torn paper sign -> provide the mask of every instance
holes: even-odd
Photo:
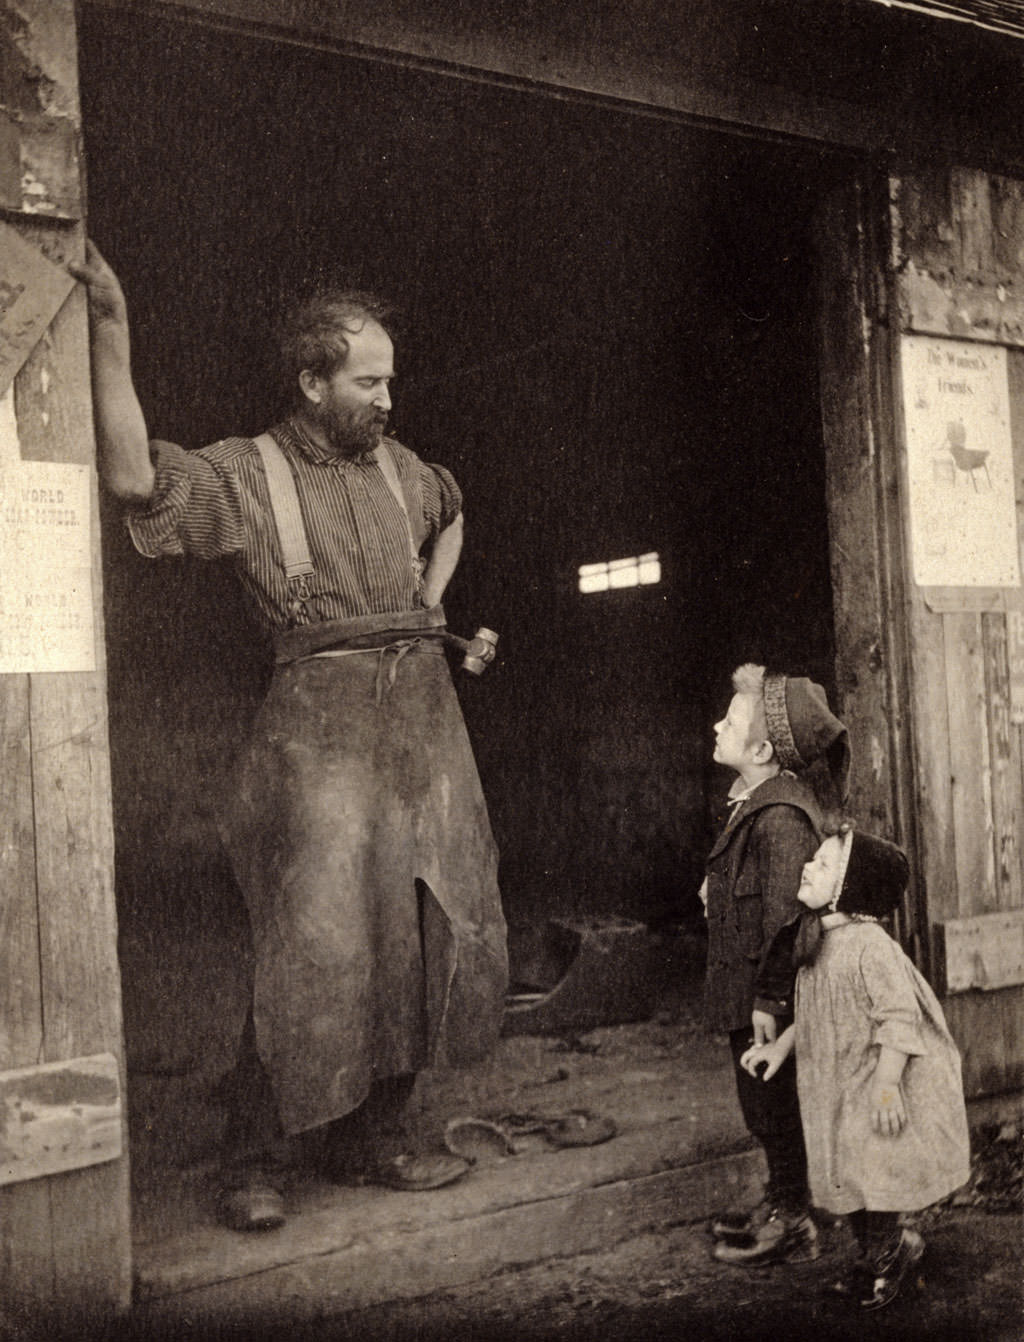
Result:
[[[38,248],[25,241],[15,229],[0,221],[0,394],[5,392],[73,288],[75,281],[67,272],[47,259]]]

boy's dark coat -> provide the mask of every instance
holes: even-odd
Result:
[[[780,929],[797,921],[803,907],[796,898],[802,867],[813,855],[821,839],[821,813],[810,789],[791,774],[783,773],[759,785],[750,798],[740,803],[712,849],[707,862],[707,914],[709,941],[705,997],[705,1021],[709,1031],[728,1032],[750,1026],[753,1007],[791,1018],[794,974],[788,956],[768,955],[768,950]]]

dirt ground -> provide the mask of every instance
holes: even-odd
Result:
[[[840,1276],[853,1251],[853,1241],[842,1219],[821,1218],[820,1254],[816,1262],[782,1265],[753,1271],[714,1262],[705,1226],[689,1224],[632,1239],[605,1252],[552,1261],[467,1288],[338,1320],[308,1338],[350,1342],[417,1342],[452,1337],[464,1342],[579,1342],[609,1338],[621,1340],[693,1337],[705,1342],[768,1339],[860,1339],[867,1335],[885,1342],[1022,1342],[1024,1332],[1024,1122],[1020,1119],[980,1123],[972,1129],[972,1173],[970,1182],[952,1198],[912,1219],[926,1240],[925,1257],[904,1295],[885,1311],[866,1316],[833,1295],[828,1286]]]
[[[886,1311],[866,1316],[827,1296],[827,1283],[834,1279],[850,1246],[842,1224],[825,1229],[819,1261],[751,1271],[715,1263],[704,1227],[689,1225],[632,1239],[608,1251],[557,1260],[423,1298],[289,1328],[262,1329],[256,1321],[246,1327],[180,1329],[161,1335],[129,1329],[89,1335],[88,1342],[188,1342],[578,1342],[691,1339],[695,1342],[759,1342],[830,1338],[840,1342],[867,1337],[884,1342],[1016,1342],[1024,1336],[1021,1260],[1021,1213],[991,1213],[961,1206],[928,1215],[920,1224],[927,1237],[926,1255],[912,1288]]]
[[[451,1338],[466,1342],[535,1342],[550,1340],[691,1338],[705,1340],[822,1338],[930,1339],[934,1342],[1019,1342],[1024,1335],[1021,1259],[1022,1222],[1020,1216],[954,1209],[941,1215],[926,1230],[928,1246],[919,1279],[905,1298],[880,1314],[865,1316],[827,1297],[826,1284],[835,1278],[849,1247],[843,1226],[825,1234],[825,1250],[816,1262],[751,1271],[715,1263],[704,1230],[690,1226],[632,1240],[608,1252],[549,1263],[455,1292],[334,1322],[307,1337],[340,1342],[407,1342]],[[293,1342],[308,1342],[302,1333]]]

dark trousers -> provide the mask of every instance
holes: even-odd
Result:
[[[226,1187],[242,1186],[255,1178],[278,1184],[293,1154],[282,1129],[272,1085],[257,1050],[254,1022],[250,1011],[241,1039],[236,1065],[223,1091],[228,1113],[221,1151],[221,1180]],[[414,1073],[375,1080],[366,1099],[355,1111],[299,1137],[295,1154],[299,1160],[313,1164],[332,1179],[343,1180],[371,1173],[378,1164],[400,1153],[406,1137],[405,1112],[416,1081]]]
[[[766,1082],[759,1076],[754,1078],[740,1066],[740,1058],[750,1045],[751,1033],[749,1026],[730,1033],[730,1045],[734,1066],[739,1104],[748,1129],[763,1146],[768,1166],[767,1199],[786,1213],[795,1214],[806,1211],[810,1201],[807,1180],[807,1161],[797,1093],[795,1059],[792,1053],[773,1078]],[[779,1021],[779,1033],[785,1028],[789,1022]]]

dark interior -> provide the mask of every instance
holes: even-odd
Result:
[[[136,380],[152,434],[196,447],[230,433],[258,433],[278,412],[273,333],[276,312],[299,290],[330,276],[384,292],[402,308],[394,421],[401,441],[453,470],[465,493],[466,545],[446,606],[453,631],[498,630],[500,659],[480,680],[455,672],[502,856],[502,886],[514,937],[554,916],[620,915],[660,925],[700,923],[696,891],[713,813],[728,780],[710,764],[711,726],[728,700],[731,668],[752,659],[832,683],[833,631],[817,369],[812,234],[816,204],[836,169],[820,151],[738,138],[599,106],[515,90],[84,6],[80,38],[91,234],[122,276],[132,315]],[[244,975],[244,918],[218,850],[213,814],[225,767],[259,695],[268,662],[223,565],[137,557],[108,502],[104,538],[119,902],[130,1058],[186,1072],[196,1043],[169,1040],[169,997],[207,1003],[198,1031],[237,1019],[237,987]],[[662,556],[661,584],[581,597],[576,566],[651,551]],[[239,937],[229,965],[193,950]]]

